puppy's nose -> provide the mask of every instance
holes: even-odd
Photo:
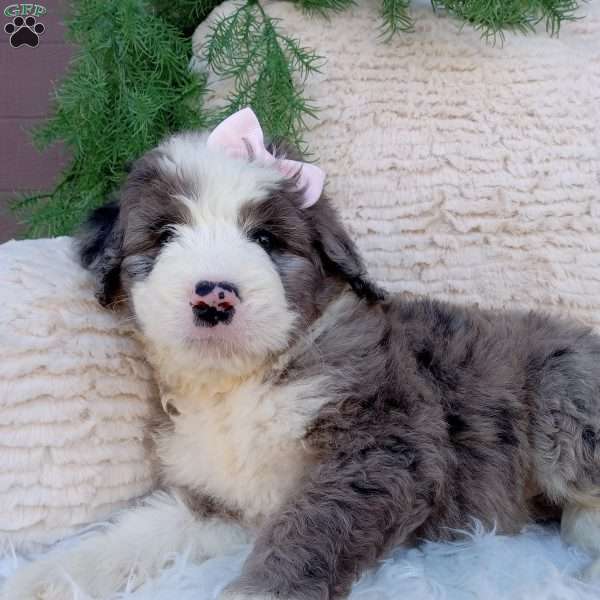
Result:
[[[209,294],[215,288],[216,284],[215,282],[207,281],[202,281],[195,285],[195,293],[199,296],[205,296]]]
[[[241,301],[238,289],[234,284],[227,282],[221,282],[201,281],[196,285],[190,301],[194,315],[195,325],[212,327],[220,323],[229,325],[235,313],[235,308]]]
[[[198,302],[213,303],[215,306],[224,302],[228,302],[234,305],[240,302],[240,298],[238,288],[233,284],[229,282],[223,282],[201,281],[195,285],[195,292],[194,296],[198,296]]]

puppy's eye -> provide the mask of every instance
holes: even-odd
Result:
[[[157,235],[157,240],[159,245],[162,246],[169,242],[175,235],[175,230],[170,226],[164,226],[158,230]]]
[[[269,232],[263,229],[260,229],[255,231],[250,234],[250,239],[258,244],[269,254],[274,248],[276,244],[276,238]]]

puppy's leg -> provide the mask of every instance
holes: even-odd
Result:
[[[564,509],[561,522],[561,537],[566,543],[578,546],[589,554],[593,559],[592,563],[583,571],[582,576],[587,579],[600,580],[600,507],[596,508],[591,508],[576,504],[569,504]]]
[[[51,552],[46,558],[22,567],[6,583],[0,594],[1,600],[70,600],[75,597],[74,590],[81,589],[82,597],[103,600],[126,586],[135,587],[158,573],[173,557],[176,552],[188,553],[190,560],[199,561],[229,551],[250,540],[249,534],[240,526],[214,518],[199,520],[179,497],[165,493],[157,493],[139,507],[123,513],[119,520],[101,533],[91,535],[71,550]]]
[[[375,448],[320,466],[261,532],[239,578],[227,587],[221,595],[221,600],[327,600],[347,594],[353,582],[364,569],[370,566],[393,544],[403,542],[430,515],[430,496],[414,474],[402,466],[402,458],[385,449]]]

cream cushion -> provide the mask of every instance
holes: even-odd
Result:
[[[55,541],[82,525],[106,517],[131,499],[148,491],[153,485],[151,461],[145,446],[145,418],[149,413],[156,394],[150,370],[132,333],[132,324],[123,317],[101,308],[94,299],[92,277],[78,265],[71,238],[11,242],[0,245],[0,546],[24,550]]]

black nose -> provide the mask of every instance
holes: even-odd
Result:
[[[196,285],[195,289],[195,293],[200,296],[204,296],[208,294],[215,288],[216,284],[215,282],[207,281],[201,281]]]
[[[231,293],[239,299],[240,297],[238,289],[234,284],[227,282],[217,282],[219,283],[204,280],[198,283],[195,288],[195,293],[199,296],[206,296],[212,292],[216,288],[220,288],[220,291]]]
[[[236,311],[236,307],[240,302],[240,296],[236,286],[227,282],[219,282],[201,281],[195,287],[190,303],[192,307],[195,322],[197,326],[212,327],[220,323],[227,325],[231,322]]]

